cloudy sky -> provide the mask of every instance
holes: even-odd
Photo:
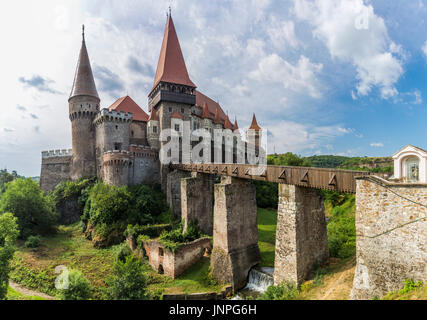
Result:
[[[172,13],[190,76],[201,91],[220,103],[232,118],[236,115],[241,127],[249,125],[252,113],[256,112],[259,124],[269,130],[269,152],[294,152],[302,155],[331,154],[354,156],[387,156],[408,143],[427,148],[427,33],[427,0],[251,0],[137,0],[53,0],[33,1],[16,0],[0,2],[0,33],[2,44],[0,55],[0,91],[2,96],[0,106],[0,166],[27,176],[39,175],[42,150],[71,148],[71,125],[68,118],[68,100],[81,42],[81,25],[86,24],[86,39],[102,107],[107,107],[120,97],[128,94],[147,111],[147,94],[151,88],[162,40],[168,6],[172,5]]]

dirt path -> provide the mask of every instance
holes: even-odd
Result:
[[[41,297],[48,300],[56,300],[56,298],[43,293],[32,290],[25,288],[18,284],[12,281],[9,281],[9,286],[16,291],[26,296],[36,296]]]

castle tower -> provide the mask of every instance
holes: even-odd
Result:
[[[172,115],[179,114],[183,122],[190,122],[191,116],[191,107],[196,104],[196,86],[191,80],[189,76],[171,15],[169,14],[167,19],[164,36],[153,87],[149,95],[149,108],[156,111],[159,118],[159,128],[160,132],[165,129],[172,128]],[[169,165],[162,165],[161,172],[161,179],[162,189],[165,190],[167,181],[166,181]],[[162,142],[160,146],[166,142]]]
[[[151,147],[157,150],[160,148],[159,135],[159,119],[157,111],[153,108],[152,107],[151,112],[148,121],[147,130],[148,142]]]
[[[250,146],[254,144],[255,151],[255,155],[258,156],[260,152],[260,148],[262,131],[261,127],[258,125],[257,120],[255,114],[253,114],[253,117],[251,125],[249,129],[246,133],[246,138],[249,145]]]
[[[95,131],[92,122],[99,109],[100,100],[97,92],[95,83],[85,42],[84,26],[83,25],[82,44],[79,56],[73,85],[69,100],[69,115],[72,126],[72,149],[73,155],[70,175],[72,180],[76,180],[83,177],[96,175],[95,138]]]

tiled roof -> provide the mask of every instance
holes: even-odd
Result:
[[[115,102],[109,108],[110,111],[114,110],[118,112],[128,112],[132,113],[133,119],[135,121],[139,121],[146,122],[148,121],[148,117],[147,113],[142,110],[134,101],[133,99],[128,96],[126,96],[119,99]]]
[[[224,123],[224,127],[225,129],[229,129],[232,130],[233,128],[233,127],[230,121],[228,116],[227,115]]]
[[[196,88],[196,85],[191,80],[188,74],[178,38],[176,32],[172,17],[169,15],[166,25],[163,41],[154,82],[153,89],[162,81],[170,83],[185,85]]]
[[[205,103],[206,104],[211,115],[215,115],[217,109],[218,109],[219,117],[222,121],[225,121],[226,115],[220,105],[216,102],[207,96],[196,90],[196,106],[203,107]]]

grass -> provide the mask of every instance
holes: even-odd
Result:
[[[45,298],[36,296],[27,296],[20,293],[14,290],[13,288],[9,287],[8,286],[7,299],[8,300],[46,300]]]
[[[50,295],[56,295],[56,290],[54,287],[54,281],[59,274],[55,274],[55,267],[63,265],[70,269],[76,269],[83,273],[91,283],[94,288],[94,292],[95,298],[101,298],[102,294],[102,290],[105,286],[105,278],[110,274],[114,260],[113,248],[105,249],[98,249],[94,248],[91,242],[86,239],[77,224],[69,226],[60,226],[57,234],[49,237],[42,237],[40,247],[36,249],[25,248],[23,243],[18,243],[18,249],[12,262],[12,271],[10,275],[12,280],[28,288],[37,290]]]
[[[270,210],[266,209],[258,208],[258,243],[261,254],[261,260],[260,267],[274,267],[275,249],[276,232],[277,218],[277,211]]]

